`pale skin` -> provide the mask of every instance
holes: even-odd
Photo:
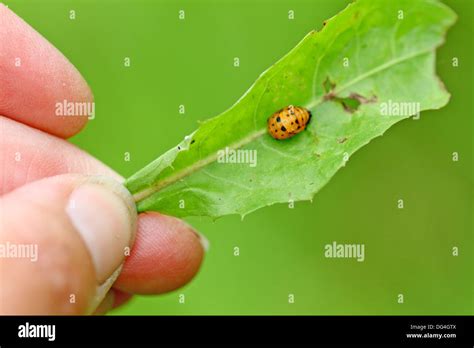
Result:
[[[93,102],[92,91],[75,67],[50,43],[4,5],[0,5],[0,245],[38,245],[38,258],[36,262],[26,258],[0,256],[0,314],[75,314],[104,313],[124,303],[134,294],[160,294],[179,288],[192,279],[198,270],[204,255],[203,238],[184,222],[178,219],[151,212],[136,215],[131,202],[131,196],[119,186],[123,178],[95,158],[69,143],[66,139],[80,132],[89,120],[86,116],[60,117],[55,114],[55,103],[65,101]]]

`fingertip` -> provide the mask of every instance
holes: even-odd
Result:
[[[175,218],[157,213],[148,212],[139,215],[137,233],[135,243],[130,255],[126,260],[121,274],[114,285],[116,288],[129,293],[148,294],[164,293],[181,287],[191,280],[197,273],[202,262],[205,252],[199,236],[192,228],[183,221]]]
[[[65,175],[45,179],[23,186],[1,197],[0,202],[0,210],[3,214],[2,226],[5,232],[0,234],[0,241],[7,241],[13,245],[29,246],[31,257],[24,259],[8,258],[4,259],[0,258],[0,272],[5,280],[16,280],[3,282],[0,293],[0,313],[9,314],[77,314],[92,313],[100,303],[104,303],[103,310],[113,305],[110,299],[104,298],[120,272],[124,257],[124,251],[131,246],[136,230],[136,214],[132,198],[120,183],[104,177],[91,177],[79,175]]]
[[[79,132],[93,115],[95,111],[94,99],[90,87],[75,67],[65,56],[40,34],[11,10],[3,5],[0,8],[0,21],[3,27],[0,31],[0,41],[2,45],[2,53],[0,59],[0,114],[30,126],[63,138],[68,138]]]

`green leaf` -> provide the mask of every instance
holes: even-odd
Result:
[[[229,214],[246,214],[261,207],[280,202],[310,200],[346,162],[350,155],[374,138],[381,135],[396,122],[414,115],[417,111],[440,108],[448,102],[449,95],[435,74],[435,48],[442,44],[447,28],[455,22],[456,17],[453,11],[436,0],[405,0],[395,1],[359,0],[326,22],[322,30],[310,32],[294,49],[262,74],[249,90],[229,109],[218,116],[207,120],[181,143],[129,178],[125,184],[135,197],[139,211],[154,210],[177,216],[206,216],[217,217]],[[287,140],[275,140],[266,132],[266,119],[279,109],[291,104],[306,107],[311,111],[313,116],[306,130]],[[255,150],[257,155],[256,166],[247,163],[218,163],[219,150]]]

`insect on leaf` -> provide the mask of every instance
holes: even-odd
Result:
[[[125,184],[135,197],[139,211],[154,210],[179,217],[190,216],[210,216],[214,218],[229,214],[244,215],[261,207],[280,202],[310,200],[331,178],[353,153],[376,137],[381,135],[394,124],[422,110],[441,108],[449,101],[449,95],[435,74],[435,48],[442,44],[447,30],[456,20],[454,12],[440,2],[433,0],[402,0],[396,1],[358,0],[334,17],[328,20],[320,31],[312,31],[284,57],[264,72],[243,96],[230,108],[221,114],[202,123],[199,128],[178,145],[129,178]],[[313,116],[306,130],[289,139],[275,140],[267,133],[267,119],[276,111],[289,105],[301,106],[310,110]],[[414,106],[403,110],[391,106],[401,104]],[[247,163],[229,163],[239,160]]]

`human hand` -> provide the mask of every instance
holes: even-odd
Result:
[[[155,213],[136,214],[132,197],[120,183],[123,179],[102,163],[64,140],[79,132],[87,122],[88,116],[56,116],[55,105],[64,101],[93,103],[92,93],[80,74],[66,58],[39,34],[5,6],[0,4],[0,162],[2,168],[0,174],[0,314],[70,314],[103,313],[123,303],[133,294],[158,294],[181,287],[195,275],[202,260],[206,241],[181,220]]]

